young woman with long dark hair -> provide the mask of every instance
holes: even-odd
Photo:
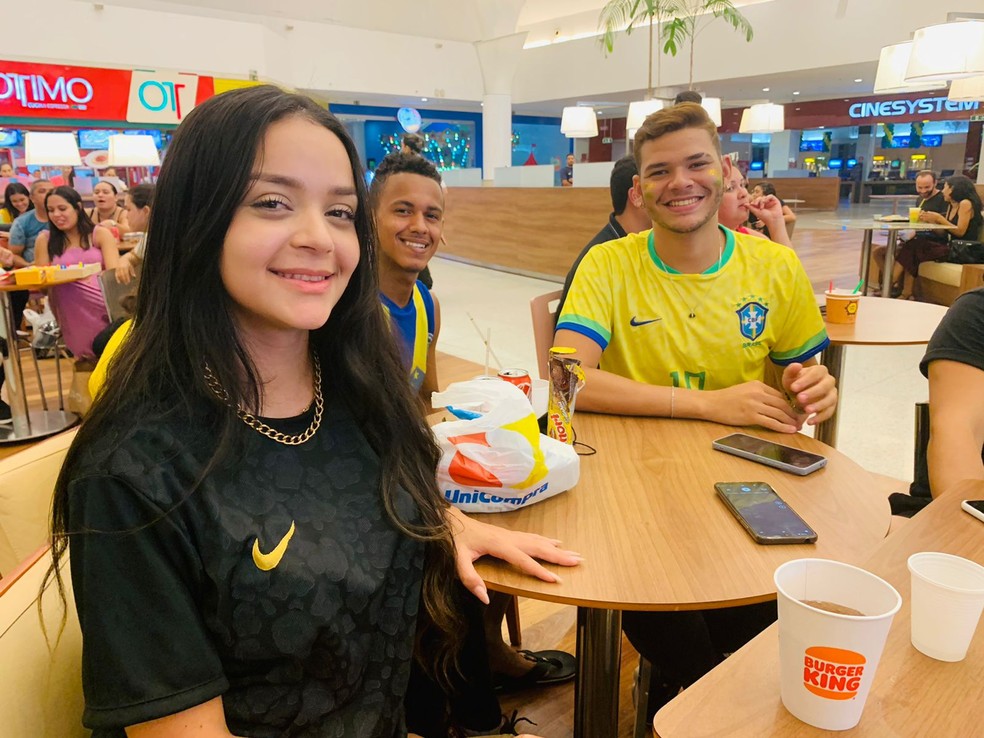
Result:
[[[45,203],[50,228],[38,235],[35,245],[35,266],[73,266],[81,264],[98,264],[103,269],[115,269],[119,256],[117,242],[108,229],[95,226],[84,210],[80,194],[69,186],[58,186],[46,196]],[[92,340],[110,323],[97,274],[85,279],[49,288],[49,296],[66,345],[78,361],[88,362],[93,359]]]
[[[31,201],[30,192],[26,186],[19,182],[16,181],[8,183],[4,192],[4,203],[0,211],[0,224],[12,224],[17,217],[34,208],[33,202]]]
[[[506,557],[535,572],[527,553],[561,559],[554,542],[530,536],[506,538],[449,511],[435,484],[438,450],[416,404],[378,299],[374,230],[357,151],[342,125],[326,110],[305,97],[262,86],[218,95],[193,110],[178,129],[159,177],[133,328],[109,367],[108,377],[66,458],[55,492],[52,529],[54,565],[71,550],[72,581],[83,634],[84,722],[101,737],[353,736],[404,736],[403,699],[412,657],[440,678],[453,669],[458,627],[453,593],[459,578],[480,597],[484,590],[469,562],[486,552]]]
[[[131,230],[128,221],[128,215],[126,209],[118,204],[118,190],[115,184],[107,180],[101,180],[93,188],[93,196],[94,206],[87,212],[93,222],[114,230],[117,238]]]

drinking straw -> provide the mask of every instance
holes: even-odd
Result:
[[[851,294],[858,294],[863,284],[864,280],[863,279],[859,281],[859,282]]]
[[[830,279],[828,291],[831,292],[833,292],[834,287],[833,286],[833,281],[831,280]]]
[[[502,363],[491,348],[490,339],[484,335],[471,314],[466,312],[466,314],[482,341],[486,345],[487,355],[491,354],[492,359],[493,359],[501,370],[502,366]],[[486,376],[488,373],[488,367],[489,363],[487,357],[486,361]]]
[[[485,345],[486,349],[484,370],[484,374],[487,378],[489,376],[490,356],[491,329],[489,327],[485,340]]]

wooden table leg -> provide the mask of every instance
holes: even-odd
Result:
[[[822,351],[821,364],[827,368],[830,374],[835,379],[839,395],[838,401],[843,402],[843,385],[842,381],[844,362],[844,354],[845,346],[830,344]],[[829,419],[821,423],[816,427],[815,438],[829,446],[836,447],[837,439],[837,430],[838,414],[836,410],[834,415]]]
[[[619,680],[621,653],[621,611],[578,607],[577,616],[577,650],[578,664],[575,686],[574,738],[588,738],[613,737],[618,735]]]

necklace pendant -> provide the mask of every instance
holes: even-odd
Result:
[[[691,311],[688,316],[691,320],[692,319],[696,317],[695,312]]]

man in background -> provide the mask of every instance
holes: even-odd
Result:
[[[573,169],[575,161],[575,158],[573,154],[568,154],[566,158],[566,164],[561,171],[561,186],[568,187],[573,186]]]

